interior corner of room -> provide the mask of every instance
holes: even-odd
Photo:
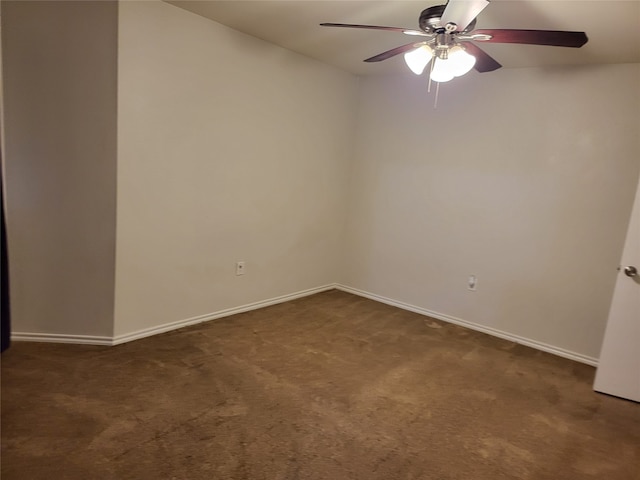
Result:
[[[360,76],[278,47],[165,2],[2,2],[3,120],[3,169],[7,214],[13,333],[14,339],[110,345],[335,288],[479,330],[593,365],[597,365],[640,171],[640,63],[505,69],[486,75],[471,73],[441,92],[436,111],[422,81],[402,75]]]

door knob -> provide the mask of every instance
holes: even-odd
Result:
[[[624,273],[629,277],[634,277],[638,275],[638,272],[636,267],[634,266],[628,266],[624,268]]]

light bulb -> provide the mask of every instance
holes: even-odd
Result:
[[[456,77],[462,76],[470,71],[475,64],[476,58],[468,53],[460,46],[456,45],[449,50],[447,66],[450,72]]]
[[[426,66],[429,62],[433,56],[433,52],[431,48],[425,44],[420,47],[415,49],[408,52],[404,54],[404,58],[407,65],[416,75],[422,74]]]
[[[450,61],[447,59],[436,58],[434,62],[433,68],[430,76],[431,80],[437,82],[446,82],[452,80],[454,76],[449,66]]]

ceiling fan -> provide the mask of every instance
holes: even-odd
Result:
[[[419,30],[397,27],[334,23],[321,23],[320,26],[370,29],[397,32],[422,38],[416,41],[394,48],[364,60],[366,62],[378,62],[403,53],[406,63],[413,72],[420,75],[434,56],[430,73],[430,80],[444,82],[465,74],[473,68],[479,72],[489,72],[501,68],[501,64],[472,42],[509,43],[568,47],[579,48],[589,40],[584,32],[541,30],[501,29],[482,29],[474,30],[476,18],[489,4],[489,0],[448,0],[447,4],[430,7],[422,11],[419,17]]]

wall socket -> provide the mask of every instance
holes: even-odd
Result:
[[[236,274],[237,276],[246,274],[245,273],[246,267],[244,261],[240,261],[236,262]]]
[[[468,287],[467,285],[468,290],[472,291],[476,291],[477,289],[477,285],[478,281],[477,276],[472,274],[468,278]]]

